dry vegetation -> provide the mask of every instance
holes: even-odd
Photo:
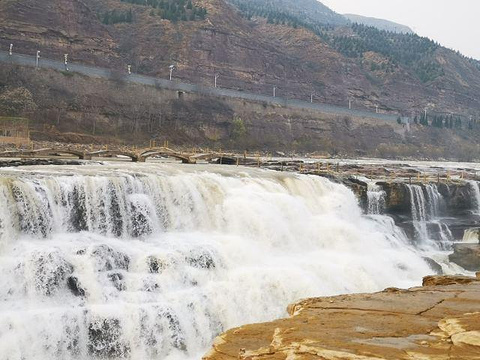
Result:
[[[293,110],[240,100],[211,98],[190,94],[181,94],[152,87],[127,84],[120,77],[112,81],[90,78],[75,74],[11,66],[5,66],[0,69],[0,114],[29,117],[33,138],[38,141],[51,141],[102,144],[108,143],[123,144],[148,144],[151,139],[161,143],[166,140],[178,146],[193,147],[198,146],[216,148],[243,150],[281,151],[291,153],[318,153],[336,156],[374,156],[386,158],[416,158],[472,160],[480,158],[480,134],[478,130],[439,129],[414,125],[409,133],[399,124],[371,120],[329,116],[308,111]]]

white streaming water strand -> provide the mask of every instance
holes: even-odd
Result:
[[[447,224],[443,223],[441,218],[444,213],[446,209],[446,205],[445,200],[442,194],[440,193],[436,184],[426,184],[425,187],[429,209],[428,215],[431,222],[438,227],[437,234],[438,232],[437,241],[439,246],[445,249],[451,248],[451,244],[453,240],[453,236]]]
[[[441,248],[448,248],[453,240],[453,236],[448,226],[441,221],[441,215],[445,208],[445,202],[443,197],[435,184],[427,184],[423,187],[419,185],[406,185],[410,194],[411,212],[413,223],[415,229],[417,240],[428,247],[437,246]],[[432,232],[436,233],[436,239],[432,239]]]
[[[464,231],[464,235],[462,241],[462,242],[466,243],[479,244],[480,242],[480,228],[469,228],[471,229],[467,229]]]
[[[429,219],[434,219],[439,217],[442,209],[445,207],[445,202],[436,185],[434,184],[426,184],[425,187],[429,209],[428,213]]]
[[[0,174],[1,247],[0,252],[0,360],[125,358],[136,359],[198,359],[220,332],[240,324],[271,320],[284,315],[287,304],[305,297],[380,290],[389,286],[407,287],[419,284],[422,277],[433,272],[390,219],[383,216],[364,217],[353,193],[345,187],[322,178],[247,169],[240,173],[237,168],[203,167],[151,164],[122,164],[102,166],[55,167],[3,170]]]
[[[475,205],[476,210],[476,214],[480,214],[480,190],[479,183],[476,181],[472,180],[468,181],[473,193],[473,198],[472,196],[473,202],[474,207]]]
[[[367,194],[368,208],[367,210],[368,214],[376,215],[384,213],[385,206],[386,192],[382,188],[382,187],[373,182],[367,182]]]
[[[427,243],[431,245],[428,233],[427,224],[426,203],[422,187],[419,185],[406,185],[408,189],[410,194],[411,214],[416,234],[419,241],[423,243]]]

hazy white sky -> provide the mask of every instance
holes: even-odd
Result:
[[[409,26],[420,35],[428,37],[447,47],[457,50],[468,56],[480,59],[480,0],[319,0],[323,3],[339,13],[350,13],[386,19]]]

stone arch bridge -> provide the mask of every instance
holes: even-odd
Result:
[[[105,149],[94,151],[87,151],[83,149],[79,149],[70,147],[55,147],[49,148],[25,150],[17,150],[0,152],[0,158],[19,158],[70,157],[74,156],[82,160],[91,160],[95,158],[112,158],[125,157],[129,158],[134,162],[144,162],[149,158],[153,157],[174,158],[181,161],[186,164],[194,164],[198,161],[210,161],[217,158],[224,164],[238,163],[240,158],[234,155],[215,152],[211,152],[196,154],[181,152],[165,147],[156,147],[130,150],[122,149]]]

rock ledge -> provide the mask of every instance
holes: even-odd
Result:
[[[254,360],[341,359],[356,360],[379,359],[480,359],[480,272],[476,278],[460,276],[429,276],[424,279],[423,286],[405,290],[390,288],[378,293],[370,294],[360,294],[308,299],[289,306],[288,310],[291,317],[267,323],[248,325],[228,331],[217,338],[210,352],[204,356],[203,360],[235,359]]]

